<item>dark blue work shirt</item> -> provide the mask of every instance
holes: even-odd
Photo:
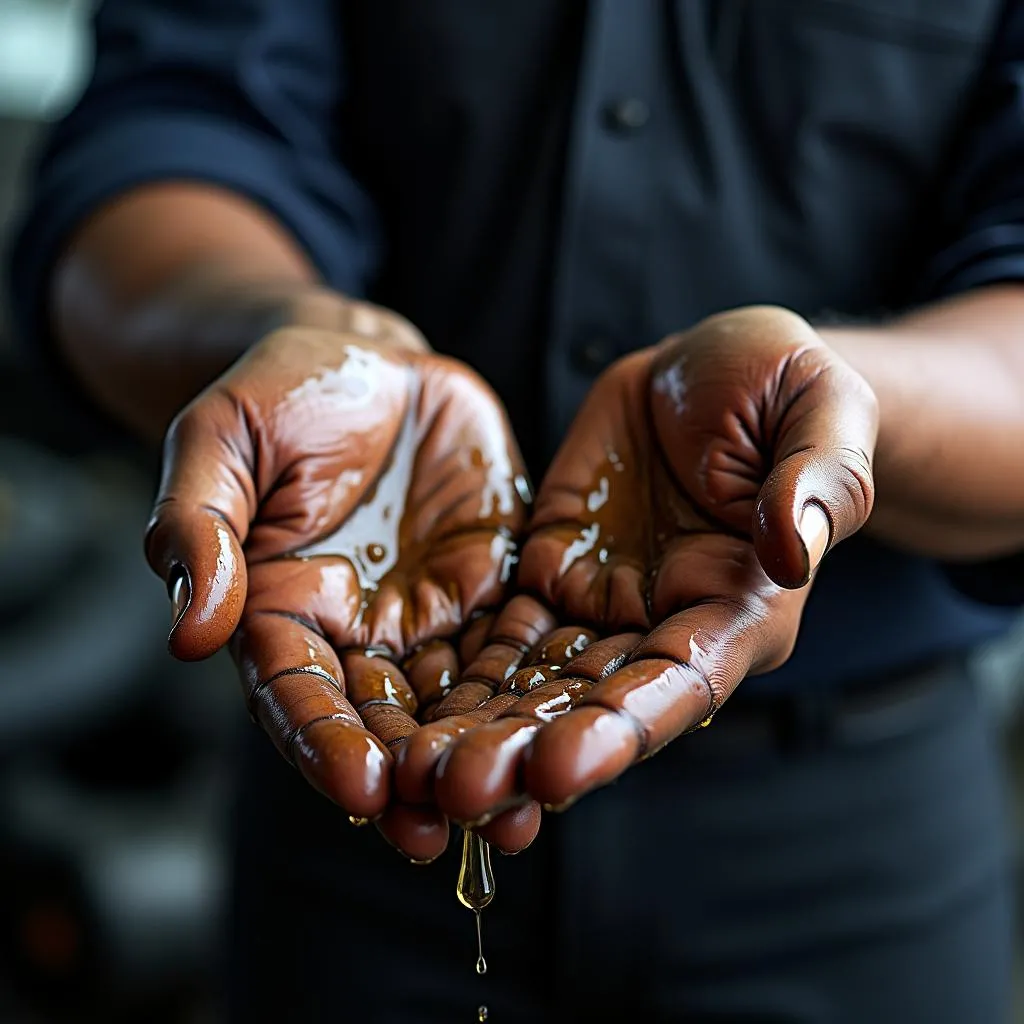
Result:
[[[54,258],[73,227],[111,196],[149,180],[192,179],[216,183],[261,203],[291,231],[332,286],[394,307],[419,325],[434,346],[475,364],[501,393],[534,474],[541,471],[596,374],[613,359],[723,309],[762,301],[789,306],[813,320],[879,318],[919,302],[984,284],[1024,278],[1024,5],[994,0],[334,0],[107,0],[96,17],[97,69],[81,103],[57,129],[40,167],[35,200],[13,259],[15,307],[26,339],[45,341],[46,289]],[[858,536],[829,555],[809,601],[797,650],[786,667],[745,687],[838,685],[967,648],[1004,630],[1010,613],[973,602],[957,591],[946,568]]]

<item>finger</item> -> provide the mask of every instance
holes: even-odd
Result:
[[[788,409],[774,449],[774,467],[759,492],[752,524],[756,552],[767,575],[781,586],[792,588],[805,585],[827,549],[863,527],[871,511],[874,493],[871,459],[877,436],[877,403],[859,375],[828,369],[816,376],[813,387],[807,388]]]
[[[755,603],[748,607],[739,602],[705,604],[676,615],[657,628],[635,648],[627,662],[591,688],[580,700],[576,709],[538,731],[531,745],[523,752],[522,776],[526,792],[546,806],[561,809],[588,791],[610,782],[638,759],[651,755],[676,736],[707,721],[761,656],[762,651],[778,645],[773,617],[762,612]]]
[[[434,775],[437,764],[444,752],[456,738],[468,730],[490,720],[515,703],[517,695],[510,693],[495,697],[467,714],[436,720],[418,728],[396,752],[395,779],[396,791],[402,800],[408,803],[421,805],[433,803]]]
[[[494,621],[485,644],[465,670],[458,685],[438,705],[433,714],[435,720],[450,716],[462,715],[477,707],[496,693],[502,682],[515,671],[531,648],[557,625],[553,614],[536,600],[526,595],[517,595],[505,606]]]
[[[528,799],[519,783],[519,769],[524,752],[541,726],[570,711],[592,687],[589,681],[577,679],[559,679],[537,686],[504,711],[498,718],[455,737],[440,759],[436,772],[434,794],[439,808],[452,819],[466,827],[476,827],[491,820],[499,813]]]
[[[407,658],[403,665],[405,676],[416,696],[419,707],[417,715],[422,722],[428,720],[433,708],[451,692],[458,675],[458,656],[454,648],[447,642],[436,640],[428,643]]]
[[[265,614],[247,616],[231,644],[250,711],[285,758],[294,764],[311,784],[355,818],[374,818],[383,812],[389,798],[392,757],[379,739],[366,729],[351,702],[345,696],[341,665],[329,644],[305,625],[282,616]]]
[[[589,629],[568,626],[557,628],[535,644],[527,654],[523,661],[523,666],[540,665],[548,665],[559,669],[597,639],[597,634]]]
[[[363,724],[391,751],[417,729],[418,725],[413,716],[417,708],[417,699],[403,673],[386,656],[368,651],[348,651],[341,656],[341,665],[347,695]]]
[[[469,664],[476,658],[484,644],[496,618],[495,613],[487,613],[476,617],[469,623],[462,635],[459,645],[459,659],[461,664]]]
[[[537,836],[541,822],[541,807],[534,800],[504,812],[477,829],[480,837],[504,854],[515,854],[527,848]]]
[[[522,667],[512,673],[498,687],[498,693],[514,692],[521,695],[562,675],[562,668],[595,640],[597,635],[589,630],[573,627],[559,627],[537,642],[522,659]]]
[[[443,814],[432,808],[416,807],[403,804],[392,804],[376,822],[377,828],[386,841],[404,856],[415,863],[422,864],[430,863],[445,851],[449,837],[449,825]]]
[[[493,722],[480,726],[457,739],[439,763],[433,789],[440,808],[456,820],[474,827],[489,820],[507,808],[520,804],[526,798],[521,782],[521,765],[524,753],[540,725],[570,710],[583,696],[591,683],[599,681],[624,663],[629,653],[641,639],[639,634],[625,634],[592,643],[566,663],[563,679],[549,666],[524,667],[503,683],[503,690],[524,696]],[[539,647],[539,653],[562,655],[577,648],[578,631],[562,632],[558,648],[552,648],[554,633]]]
[[[500,695],[511,692],[518,696],[528,692],[535,687],[557,679],[561,673],[560,666],[540,665],[534,665],[518,669],[502,682],[498,691]]]
[[[629,654],[643,638],[640,633],[625,633],[593,642],[567,661],[563,667],[547,665],[529,665],[516,671],[499,688],[499,693],[512,692],[524,694],[539,686],[556,679],[577,677],[596,682],[625,663]]]
[[[566,677],[576,677],[596,682],[622,666],[643,638],[640,633],[623,633],[592,642],[566,663],[562,674]]]
[[[146,556],[151,567],[166,582],[172,602],[172,626],[168,642],[172,655],[185,661],[208,657],[226,643],[238,625],[246,595],[246,569],[242,550],[257,503],[252,476],[252,447],[243,419],[229,401],[212,391],[201,396],[175,419],[164,443],[162,478],[154,510],[146,534]]]

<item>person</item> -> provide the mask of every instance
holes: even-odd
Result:
[[[324,0],[106,0],[96,14],[96,69],[81,101],[50,136],[10,265],[20,334],[54,356],[56,386],[82,389],[105,414],[153,441],[169,430],[147,553],[173,599],[172,653],[195,659],[230,642],[250,711],[296,772],[254,730],[240,756],[229,974],[232,1020],[450,1021],[487,1002],[495,1019],[993,1023],[1009,1016],[1011,904],[999,765],[963,655],[1006,629],[1022,596],[1024,383],[1024,6],[1014,0],[693,2],[328,3]],[[449,821],[472,826],[503,851],[530,850],[498,864],[499,895],[485,916],[489,975],[472,974],[473,927],[454,897]],[[345,818],[368,819],[409,858],[443,866],[409,869]]]

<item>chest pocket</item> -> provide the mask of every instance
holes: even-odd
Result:
[[[723,13],[732,2],[737,43],[732,70],[739,127],[773,210],[770,231],[806,266],[814,268],[815,293],[793,296],[810,308],[862,309],[901,304],[928,249],[929,208],[933,207],[951,144],[962,121],[1000,13],[1000,0],[724,0]]]

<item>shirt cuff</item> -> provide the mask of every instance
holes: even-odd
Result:
[[[1002,282],[1024,280],[1024,207],[1013,203],[986,217],[989,223],[980,225],[941,251],[931,263],[923,280],[920,299],[926,301],[961,293],[971,289]]]

